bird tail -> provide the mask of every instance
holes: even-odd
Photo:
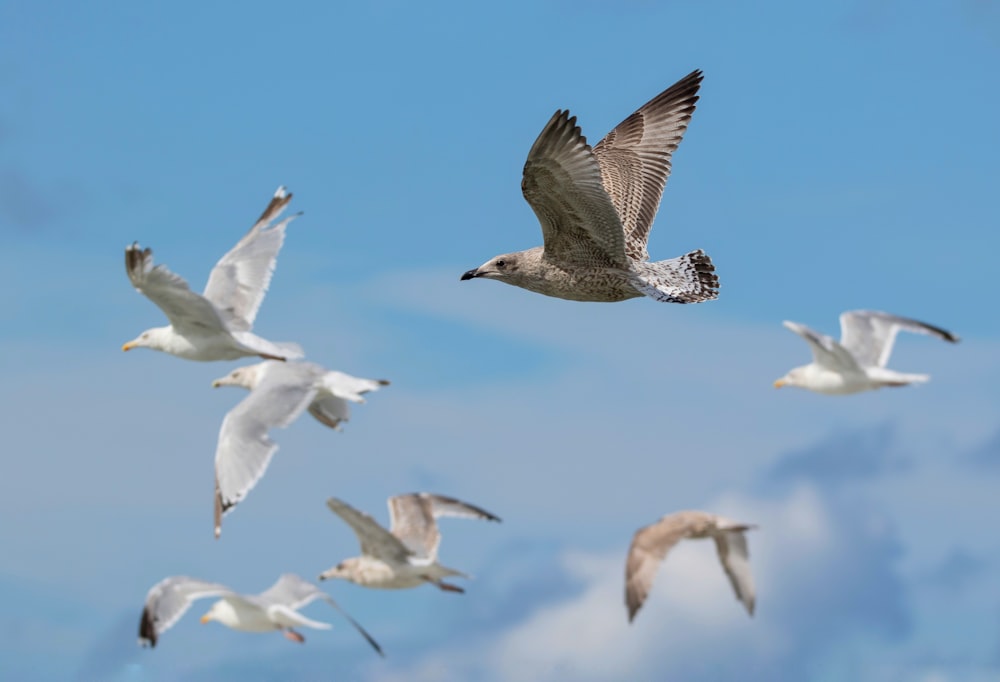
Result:
[[[663,261],[634,263],[631,284],[640,292],[661,302],[682,303],[695,303],[714,299],[718,297],[719,280],[715,273],[715,268],[709,256],[700,249],[679,257]]]

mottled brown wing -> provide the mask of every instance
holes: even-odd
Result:
[[[531,148],[523,171],[522,192],[538,218],[543,233],[545,258],[555,262],[584,267],[619,267],[627,270],[624,235],[618,215],[603,185],[600,166],[576,123],[576,118],[570,116],[568,111],[559,110],[551,118]]]
[[[405,563],[412,553],[399,539],[379,524],[369,515],[354,508],[348,504],[336,498],[328,498],[327,503],[330,510],[342,518],[352,529],[358,538],[362,554],[381,559],[398,563]]]
[[[634,535],[627,558],[625,578],[625,599],[630,623],[647,598],[661,563],[670,549],[682,539],[688,536],[695,527],[698,512],[680,512],[663,517],[658,522],[639,529]]]
[[[692,117],[703,76],[701,70],[696,70],[651,100],[623,121],[592,149],[599,164],[604,188],[616,210],[624,230],[626,252],[631,260],[648,261],[647,241],[671,168],[671,155],[678,147]]]

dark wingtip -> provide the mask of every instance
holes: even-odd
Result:
[[[156,630],[148,608],[144,608],[140,621],[139,632],[139,643],[144,647],[155,648],[157,640]]]

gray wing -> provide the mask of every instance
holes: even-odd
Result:
[[[523,170],[522,192],[540,222],[544,241],[544,256],[549,259],[587,267],[609,267],[628,268],[623,229],[617,212],[604,187],[599,164],[576,122],[567,111],[559,110],[551,118],[531,148]]]
[[[702,512],[684,511],[665,516],[658,521],[640,529],[635,533],[627,556],[625,575],[625,598],[630,623],[645,601],[651,588],[660,565],[670,549],[682,539],[689,536],[712,519],[711,515]]]
[[[327,594],[316,586],[297,575],[289,573],[281,575],[276,583],[267,590],[256,596],[258,600],[271,607],[276,606],[280,608],[271,610],[281,612],[285,618],[292,615],[289,611],[294,612],[321,598],[339,612],[368,642],[381,656],[385,655],[375,639],[333,599]],[[300,616],[305,622],[304,624],[315,626],[315,622]]]
[[[125,248],[125,261],[127,274],[134,288],[148,298],[164,312],[175,330],[182,334],[208,334],[228,331],[220,315],[211,302],[199,294],[191,291],[186,281],[160,264],[154,267],[152,249],[142,249],[137,242]]]
[[[425,493],[412,493],[391,497],[388,501],[391,522],[389,531],[416,555],[425,558],[435,559],[440,542],[440,533],[435,519],[445,516],[500,521],[498,517],[480,508],[450,497]]]
[[[205,597],[217,597],[233,594],[231,589],[224,585],[204,581],[184,576],[171,576],[154,585],[147,594],[139,626],[139,643],[143,646],[155,647],[159,636],[175,624],[190,607],[193,601]]]
[[[336,371],[330,371],[323,376],[321,382],[322,392],[314,399],[309,408],[310,414],[320,422],[334,429],[339,429],[340,424],[349,420],[350,416],[350,409],[348,401],[361,403],[365,402],[363,394],[376,390],[390,383],[386,380],[375,380],[360,378],[344,373]]]
[[[732,530],[719,532],[714,538],[719,558],[738,598],[745,606],[750,614],[753,615],[755,604],[755,588],[749,562],[749,555],[745,535],[743,531]]]
[[[274,362],[267,365],[260,381],[250,394],[225,416],[220,430],[215,460],[216,479],[215,531],[217,538],[221,531],[221,516],[242,500],[262,476],[278,446],[268,436],[269,429],[287,426],[305,410],[316,393],[317,366],[307,363],[286,363]]]
[[[823,367],[837,372],[850,371],[861,371],[858,363],[850,352],[834,339],[813,330],[805,325],[789,321],[784,321],[783,325],[806,340],[811,348],[815,363]]]
[[[640,261],[648,260],[647,243],[649,233],[659,206],[663,191],[671,171],[671,156],[679,145],[693,114],[703,76],[701,70],[696,70],[647,103],[623,121],[593,148],[593,153],[599,163],[604,187],[615,207],[624,229],[626,254],[631,258]]]
[[[934,336],[953,343],[959,341],[958,337],[943,329],[920,321],[877,311],[858,310],[845,312],[840,316],[841,330],[841,344],[851,352],[862,367],[885,367],[892,351],[897,332],[901,330]]]
[[[369,515],[356,509],[336,498],[328,498],[327,503],[328,507],[351,527],[358,539],[363,554],[394,563],[405,563],[412,553],[398,538],[380,525]]]
[[[218,261],[211,273],[203,296],[213,303],[231,328],[238,331],[250,331],[272,277],[277,256],[283,244],[286,225],[299,214],[294,215],[271,227],[271,223],[281,214],[293,197],[284,187],[279,187],[268,205],[257,221],[244,237]]]

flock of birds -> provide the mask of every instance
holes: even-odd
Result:
[[[646,244],[671,167],[671,154],[678,147],[695,108],[703,73],[696,70],[638,109],[591,148],[569,111],[557,110],[532,146],[523,170],[522,191],[541,224],[544,246],[497,256],[461,276],[461,280],[493,279],[546,295],[576,301],[619,301],[642,296],[673,303],[693,303],[717,298],[719,285],[711,258],[700,249],[670,260],[650,262]],[[305,356],[297,344],[271,342],[252,333],[253,323],[268,286],[292,215],[276,223],[293,196],[280,186],[252,229],[214,266],[203,294],[194,293],[183,279],[152,260],[152,251],[133,244],[126,248],[126,270],[133,286],[163,310],[171,324],[145,331],[122,348],[148,347],[190,360],[210,361],[257,357],[264,361],[237,369],[212,384],[248,388],[251,393],[225,416],[220,429],[215,460],[215,536],[221,535],[222,520],[259,482],[278,446],[268,436],[270,429],[287,426],[306,410],[322,424],[336,430],[350,417],[349,405],[390,382],[355,377],[300,360]],[[430,584],[449,592],[465,591],[444,579],[467,575],[438,563],[439,517],[458,517],[500,522],[495,514],[457,499],[429,493],[410,493],[389,498],[390,528],[336,497],[327,500],[328,508],[350,526],[359,540],[362,555],[344,560],[320,574],[319,579],[341,578],[371,588],[401,589]],[[329,624],[306,618],[297,611],[320,598],[339,610],[380,655],[380,645],[321,589],[294,574],[284,574],[268,590],[256,595],[238,594],[224,585],[182,576],[170,576],[149,589],[139,626],[139,643],[151,646],[200,598],[218,598],[201,620],[252,632],[279,631],[295,642],[305,641],[297,627],[328,629]],[[898,331],[918,332],[957,343],[951,332],[922,322],[881,312],[859,310],[842,313],[840,342],[792,321],[783,324],[807,341],[814,361],[790,371],[773,385],[793,386],[827,394],[848,394],[927,381],[927,375],[902,373],[886,368]],[[635,532],[626,560],[625,601],[630,623],[645,601],[660,565],[671,548],[684,538],[713,538],[721,564],[738,599],[752,616],[755,593],[745,532],[755,527],[701,511],[679,511]]]

